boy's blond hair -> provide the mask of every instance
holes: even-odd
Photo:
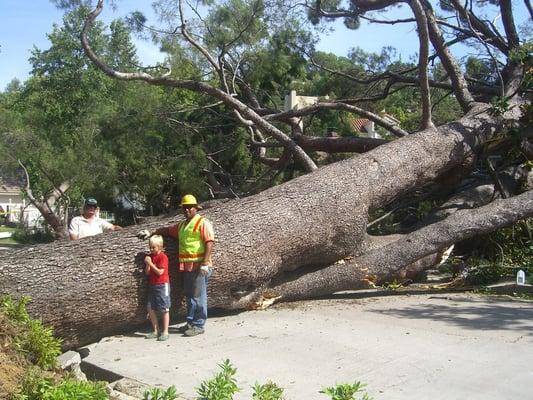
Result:
[[[160,235],[155,235],[150,237],[149,242],[150,245],[154,245],[157,246],[162,249],[163,247],[164,241],[162,236]]]

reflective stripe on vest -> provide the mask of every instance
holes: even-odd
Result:
[[[185,221],[180,223],[178,231],[179,260],[181,263],[198,262],[203,261],[205,253],[205,245],[201,238],[201,227],[204,217],[197,215],[188,223]]]

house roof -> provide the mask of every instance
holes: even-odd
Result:
[[[15,176],[9,175],[0,170],[0,193],[16,193],[16,194],[20,193],[21,189],[24,185],[23,180],[21,176]]]
[[[368,133],[366,126],[370,121],[369,119],[363,118],[355,118],[351,120],[351,124],[355,132],[366,132]]]
[[[20,193],[20,187],[16,186],[12,186],[8,185],[0,184],[0,193],[11,193],[16,194]]]

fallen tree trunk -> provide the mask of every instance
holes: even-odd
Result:
[[[435,179],[460,164],[497,129],[500,122],[481,109],[477,109],[461,120],[439,128],[432,128],[381,146],[367,153],[326,167],[250,197],[226,202],[222,205],[205,210],[204,214],[214,222],[217,238],[214,261],[216,271],[210,283],[209,298],[211,308],[242,309],[255,306],[266,298],[279,297],[283,299],[305,298],[357,287],[357,282],[370,278],[380,281],[407,267],[415,261],[441,249],[469,231],[468,225],[450,234],[446,241],[432,247],[420,241],[426,248],[423,252],[416,246],[404,246],[400,241],[389,244],[386,250],[375,250],[375,246],[368,246],[366,230],[368,209],[383,206],[398,196]],[[29,311],[54,327],[57,334],[64,338],[66,347],[78,346],[142,323],[145,319],[145,281],[142,271],[142,262],[148,243],[136,239],[135,234],[141,227],[137,226],[72,242],[59,242],[27,248],[6,254],[0,262],[0,293],[32,296]],[[178,279],[172,267],[174,316],[183,313]],[[142,228],[153,228],[173,223],[182,217],[151,218]],[[175,243],[167,241],[166,246],[170,259],[175,260]],[[505,214],[505,223],[511,223],[525,215]],[[484,225],[483,229],[489,231],[503,225],[499,223]],[[355,254],[354,262],[334,263]],[[324,277],[309,285],[316,271]],[[349,275],[350,279],[332,279],[336,270],[341,277]],[[432,230],[430,225],[423,237],[427,237]],[[514,200],[530,202],[530,197]],[[291,275],[305,278],[291,280]],[[292,287],[283,290],[290,280]]]

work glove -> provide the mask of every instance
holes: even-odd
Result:
[[[199,274],[203,276],[207,276],[209,272],[209,266],[207,265],[201,265],[199,268]]]
[[[147,239],[152,235],[150,231],[146,229],[145,229],[138,232],[137,235],[138,238],[143,240]]]

